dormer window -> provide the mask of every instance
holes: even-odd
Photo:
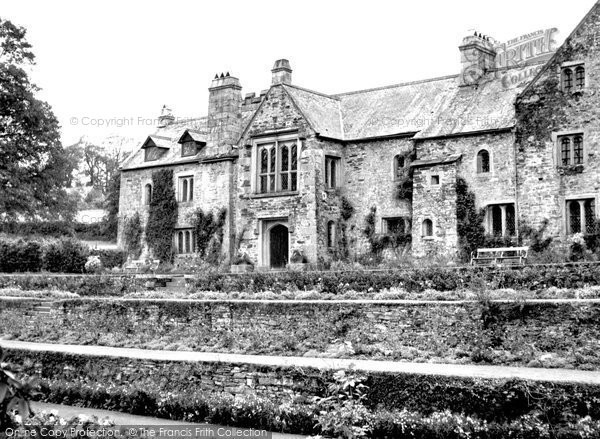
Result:
[[[152,135],[148,137],[142,145],[142,149],[144,149],[144,161],[154,161],[159,159],[162,155],[164,150],[168,150],[171,146],[171,139],[165,137]]]
[[[188,141],[183,143],[182,142],[182,147],[181,156],[183,157],[196,155],[198,151],[197,145],[195,141]]]
[[[566,93],[582,92],[584,89],[586,84],[585,66],[583,62],[564,63],[562,67],[561,74],[562,90]]]
[[[186,130],[180,138],[179,137],[178,143],[181,144],[181,157],[187,157],[196,155],[203,146],[206,145],[206,134],[199,132],[191,130]]]

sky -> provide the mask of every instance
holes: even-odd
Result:
[[[215,73],[228,72],[240,79],[244,94],[269,88],[274,60],[282,58],[290,59],[294,84],[325,93],[339,93],[459,73],[460,64],[458,47],[463,37],[477,31],[503,42],[542,29],[557,28],[556,41],[561,44],[594,4],[596,0],[506,0],[495,2],[476,0],[365,1],[311,0],[296,1],[246,0],[209,1],[61,0],[1,0],[0,16],[26,28],[37,62],[31,70],[31,78],[42,89],[38,97],[50,103],[61,125],[63,144],[71,144],[84,135],[94,138],[115,135],[140,139],[153,132],[162,106],[167,104],[178,119],[206,115],[208,103],[208,88]]]

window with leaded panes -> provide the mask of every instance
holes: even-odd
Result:
[[[569,93],[583,91],[585,87],[585,69],[584,65],[580,64],[581,65],[572,65],[563,67],[561,73],[562,87],[563,91]]]
[[[579,165],[584,164],[584,149],[583,134],[572,134],[570,135],[564,135],[557,137],[560,155],[560,165],[564,166]]]
[[[262,193],[293,191],[297,191],[298,155],[298,145],[296,140],[289,141],[278,141],[266,144],[258,145],[257,152],[257,192]]]
[[[512,203],[505,204],[487,205],[487,230],[488,234],[498,237],[509,237],[515,235],[516,229],[516,224],[515,205]]]
[[[193,230],[180,230],[175,234],[177,253],[180,254],[187,254],[195,252],[195,236]]]
[[[184,177],[180,177],[178,180],[179,184],[178,185],[178,202],[188,202],[193,201],[194,187],[194,180],[193,176],[188,176]]]
[[[567,233],[571,234],[580,233],[591,234],[596,232],[595,200],[592,198],[588,199],[579,199],[566,201],[566,209]]]

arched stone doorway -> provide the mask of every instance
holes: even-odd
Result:
[[[289,254],[289,230],[284,224],[278,224],[269,229],[269,263],[272,268],[285,268],[288,262]]]

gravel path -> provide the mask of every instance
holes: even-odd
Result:
[[[210,362],[248,364],[281,367],[310,367],[325,370],[335,370],[348,368],[368,372],[384,372],[462,377],[510,379],[515,378],[537,381],[583,383],[600,385],[600,372],[565,369],[555,369],[478,365],[441,364],[437,363],[415,363],[388,361],[300,357],[287,357],[178,351],[152,350],[132,348],[121,348],[101,346],[55,344],[29,342],[10,340],[0,340],[0,347],[36,351],[58,352],[89,356],[103,356],[165,361]]]

